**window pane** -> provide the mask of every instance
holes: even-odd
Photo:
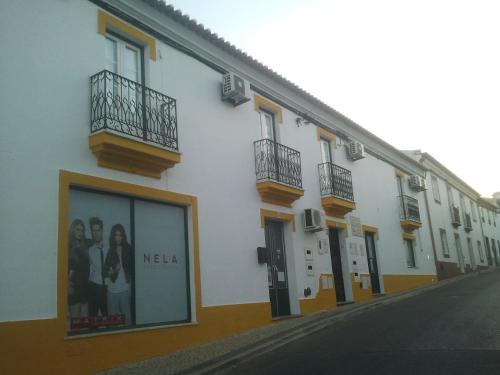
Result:
[[[333,161],[331,159],[330,142],[324,139],[321,139],[320,141],[321,151],[322,163],[331,162]]]
[[[105,69],[112,72],[117,73],[117,45],[116,41],[112,40],[113,39],[106,38],[105,55]]]
[[[261,116],[261,139],[268,139],[275,140],[273,128],[273,124],[274,120],[272,115],[268,113],[262,111],[260,112]]]
[[[139,82],[139,55],[138,51],[127,46],[125,49],[124,64],[124,76],[132,81]]]
[[[407,262],[407,266],[410,267],[415,267],[415,260],[414,255],[413,242],[410,240],[405,240],[406,245],[406,249],[407,255],[406,253]]]
[[[189,309],[187,275],[186,240],[184,209],[179,207],[135,200],[134,205],[136,254],[135,258],[136,292],[136,324],[189,321]]]

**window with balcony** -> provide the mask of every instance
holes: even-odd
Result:
[[[90,131],[91,135],[89,140],[90,148],[95,155],[99,166],[111,168],[156,178],[160,178],[162,172],[180,162],[180,156],[178,144],[176,100],[145,86],[144,81],[145,49],[149,52],[148,56],[152,59],[156,59],[156,50],[154,39],[138,30],[103,12],[99,12],[99,31],[103,36],[103,70],[90,78],[91,100]]]
[[[421,222],[419,209],[418,200],[412,197],[405,195],[399,196],[400,206],[400,215],[401,225],[405,232],[411,232],[418,229],[422,226]]]
[[[450,256],[447,238],[447,235],[445,229],[440,229],[440,234],[442,249],[443,256],[446,258],[449,258]]]
[[[321,202],[324,209],[327,215],[339,218],[343,218],[348,213],[354,210],[356,207],[354,200],[351,171],[333,163],[332,142],[335,144],[336,137],[333,133],[321,128],[317,128],[318,139],[320,146],[321,159],[322,163],[318,165],[319,181],[320,186]]]
[[[303,195],[300,152],[277,142],[277,137],[278,133],[276,123],[276,117],[282,118],[281,109],[274,104],[261,97],[255,96],[256,109],[259,113],[260,123],[260,133],[261,139],[254,142],[255,169],[257,184],[257,189],[261,197],[262,201],[287,207],[291,207],[292,203]]]

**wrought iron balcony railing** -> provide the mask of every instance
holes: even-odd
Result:
[[[404,195],[399,197],[401,205],[401,220],[409,220],[421,223],[418,200],[409,196]]]
[[[453,205],[452,207],[451,205],[451,211],[452,225],[457,227],[461,225],[460,212],[458,207]]]
[[[468,231],[472,230],[472,223],[470,214],[466,213],[465,212],[464,223],[464,228],[467,232]]]
[[[150,142],[178,151],[178,139],[176,100],[126,78],[106,70],[104,70],[90,77],[91,89],[91,133],[107,129]]]
[[[254,142],[255,160],[255,169],[257,181],[268,180],[272,180],[290,185],[297,188],[302,188],[301,164],[300,152],[280,144],[270,139],[262,139]]]
[[[354,201],[351,171],[329,162],[318,165],[319,174],[320,190],[321,196],[332,195],[347,200]]]

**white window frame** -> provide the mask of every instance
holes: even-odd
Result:
[[[441,200],[439,188],[439,182],[437,177],[433,175],[431,175],[431,184],[433,192],[434,200],[437,203],[441,204]]]

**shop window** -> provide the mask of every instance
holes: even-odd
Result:
[[[127,328],[184,323],[191,322],[189,264],[186,207],[78,188],[70,188],[68,266],[68,298],[69,334],[76,334]]]

